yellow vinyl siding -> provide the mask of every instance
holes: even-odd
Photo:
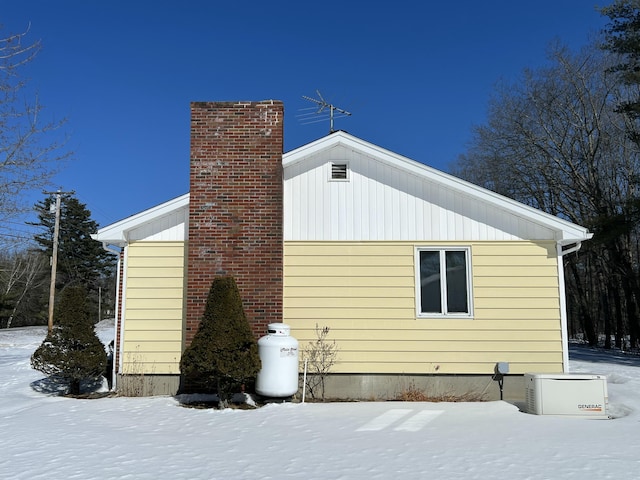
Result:
[[[183,314],[181,310],[175,309],[171,310],[154,308],[146,308],[148,309],[134,310],[128,310],[127,315],[128,322],[131,322],[135,320],[147,320],[152,317],[158,321],[162,319],[167,320],[182,320]]]
[[[504,277],[506,276],[476,276],[474,279],[474,287],[491,287],[502,288],[506,287],[511,288],[532,288],[547,287],[549,282],[548,277],[532,276]]]
[[[145,342],[153,344],[155,342],[176,342],[175,333],[173,330],[161,330],[157,329],[149,330],[142,330],[131,330],[127,332],[127,337],[130,342]]]
[[[431,332],[450,331],[455,332],[514,331],[518,332],[525,330],[529,332],[544,331],[551,331],[555,334],[555,329],[558,319],[544,320],[537,320],[533,322],[511,322],[512,314],[509,319],[500,319],[489,322],[478,322],[474,320],[454,319],[416,319],[414,315],[411,319],[394,319],[391,325],[388,319],[350,318],[341,318],[339,324],[334,325],[333,330],[354,330],[356,335],[361,335],[360,330],[365,327],[369,331],[381,330],[386,332],[397,329],[403,332],[409,330],[422,332],[429,336]],[[308,329],[312,333],[315,327],[315,323],[307,322],[299,326],[301,330]],[[421,326],[419,322],[428,323],[428,328],[415,328]],[[287,316],[287,318],[294,319],[294,317]],[[522,332],[516,335],[521,336]]]
[[[289,276],[284,278],[284,285],[291,288],[298,286],[304,289],[311,287],[326,287],[347,286],[351,279],[347,277],[341,277],[337,278],[331,277],[290,276]],[[414,280],[412,276],[378,277],[365,277],[357,279],[360,287],[394,287],[399,288],[401,292],[405,292],[405,287],[409,287],[413,288],[414,284]]]
[[[504,287],[495,287],[477,286],[476,298],[497,298],[495,297],[505,298],[509,297],[516,298],[525,298],[530,294],[534,287],[518,287],[512,286]],[[558,297],[558,289],[553,287],[542,286],[535,288],[535,292],[536,298],[551,298],[557,301]]]
[[[175,298],[159,298],[155,295],[158,293],[151,291],[146,292],[148,296],[142,298],[138,297],[130,298],[127,296],[127,311],[132,310],[137,310],[137,311],[149,309],[155,309],[168,310],[177,309]],[[127,295],[131,293],[127,287]],[[140,295],[140,292],[136,292],[134,295]]]
[[[511,342],[520,336],[519,331],[503,330],[455,330],[445,329],[413,330],[410,342],[447,342],[454,334],[457,342],[471,342],[475,343],[482,342]],[[406,334],[401,330],[396,329],[368,328],[367,333],[368,342],[385,342],[389,341],[400,342],[406,342]],[[359,330],[352,328],[331,329],[331,337],[343,345],[348,342],[360,341],[362,334]],[[553,332],[543,331],[529,331],[528,336],[531,342],[557,342],[557,335]]]
[[[166,299],[171,301],[182,296],[183,288],[164,288],[161,286],[157,286],[152,288],[129,288],[128,291],[129,295],[128,297],[129,301],[133,300]]]
[[[397,242],[285,242],[284,281],[284,321],[290,325],[302,348],[315,338],[315,325],[330,327],[329,341],[335,340],[339,350],[339,361],[332,371],[339,373],[460,373],[491,374],[497,361],[509,361],[511,373],[562,371],[562,351],[557,261],[554,242],[473,242],[469,243]],[[474,313],[471,319],[437,318],[416,318],[415,251],[416,247],[470,247]]]
[[[398,364],[404,365],[408,363],[419,364],[432,363],[440,366],[439,373],[453,373],[448,366],[449,363],[480,363],[491,366],[491,372],[474,372],[478,373],[492,373],[496,362],[495,357],[495,352],[469,352],[456,349],[449,351],[428,352],[420,351],[403,351],[402,357],[391,360]],[[363,359],[373,362],[377,361],[383,363],[378,352],[371,350],[344,350],[340,349],[340,362],[363,365]],[[562,361],[562,353],[546,352],[536,352],[541,363]],[[511,361],[517,363],[530,362],[533,351],[510,352]],[[496,352],[503,356],[506,352]],[[417,372],[404,372],[408,374]],[[469,371],[473,371],[471,365]],[[428,373],[420,371],[416,373]]]
[[[136,257],[129,257],[128,262],[128,266],[131,268],[144,268],[157,269],[157,256],[144,256]],[[170,267],[181,269],[184,261],[183,257],[170,255],[164,258],[163,259],[163,267],[166,268],[172,268]],[[150,250],[157,253],[159,251],[158,247]],[[145,252],[148,254],[151,252]]]
[[[161,338],[154,334],[146,335],[144,339],[137,341],[130,339],[130,342],[136,343],[136,349],[131,351],[136,353],[143,354],[151,353],[152,354],[158,354],[162,355],[168,353],[177,352],[181,352],[181,339],[176,340],[175,336],[169,340]]]
[[[123,360],[123,373],[131,375],[179,374],[179,362],[181,357],[181,353],[169,352],[156,352],[134,351],[124,351]]]
[[[143,268],[139,267],[135,267],[135,272],[136,278],[141,279],[153,279],[158,280],[157,275],[159,272],[158,268],[162,268],[162,274],[166,276],[163,278],[181,278],[184,272],[184,268],[174,267],[176,268],[164,267],[149,267]]]
[[[163,331],[168,331],[175,332],[176,320],[182,322],[182,318],[175,318],[173,319],[169,318],[153,317],[150,310],[146,319],[129,319],[127,322],[127,333],[138,332],[146,332],[158,330]],[[150,318],[154,318],[154,321],[149,321]]]
[[[491,319],[497,322],[503,320],[512,320],[516,318],[520,320],[536,320],[535,324],[529,323],[528,328],[535,329],[539,323],[544,325],[544,319],[552,323],[554,330],[558,324],[559,318],[559,308],[555,307],[551,308],[542,308],[538,305],[534,308],[523,308],[520,304],[516,312],[511,308],[506,307],[502,308],[494,308],[480,309],[480,317]],[[478,308],[476,308],[476,319],[478,314]]]
[[[484,374],[488,375],[493,373],[495,365],[494,361],[486,362],[460,363],[452,362],[446,363],[447,371],[443,371],[442,363],[436,363],[420,362],[420,368],[418,374],[438,374],[461,375],[467,375],[478,374],[478,368]],[[398,375],[410,374],[410,372],[400,371],[404,364],[403,362],[387,362],[377,363],[370,360],[365,363],[350,363],[349,366],[354,369],[362,368],[366,368],[366,371],[373,371],[377,374]],[[556,363],[554,362],[547,362],[543,363],[527,363],[530,372],[544,372],[548,367],[549,363]],[[517,373],[512,371],[509,373]]]
[[[302,298],[306,299],[313,298],[330,298],[334,299],[343,298],[349,299],[354,298],[364,298],[373,299],[382,297],[387,299],[398,298],[408,298],[413,299],[415,294],[409,291],[413,289],[413,284],[409,287],[392,287],[371,285],[367,286],[340,285],[336,277],[336,285],[329,287],[320,287],[316,286],[312,287],[314,293],[313,297],[309,297],[309,287],[285,287],[289,293],[285,297],[286,300],[297,298]]]
[[[411,314],[415,315],[415,309],[408,309],[402,310],[390,308],[386,309],[328,308],[315,308],[311,307],[303,309],[291,309],[284,307],[286,317],[304,319],[318,321],[321,325],[323,320],[331,321],[348,315],[353,320],[361,320],[363,328],[367,328],[367,322],[371,320],[381,320],[385,321],[396,320],[402,320],[406,318]],[[325,299],[328,303],[331,300]]]
[[[362,309],[380,308],[383,309],[399,309],[403,308],[414,309],[413,297],[394,297],[390,298],[368,297],[336,297],[331,299],[333,307],[346,308],[352,308],[356,307]],[[326,308],[326,302],[324,298],[318,297],[314,298],[294,297],[289,297],[286,303],[288,307],[292,308],[310,308],[308,307]]]
[[[138,277],[128,279],[128,287],[133,288],[182,288],[184,283],[183,278],[179,277],[160,278]]]
[[[128,249],[125,301],[126,308],[123,341],[123,374],[179,374],[179,361],[181,356],[183,332],[184,262],[185,242],[133,242]]]
[[[299,277],[316,276],[330,276],[337,280],[342,277],[344,278],[357,277],[402,277],[413,272],[413,265],[402,267],[392,266],[383,264],[379,265],[352,265],[346,266],[341,264],[312,266],[306,265],[284,265],[290,275]],[[335,260],[340,261],[340,259]]]

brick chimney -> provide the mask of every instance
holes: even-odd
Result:
[[[188,239],[185,342],[189,346],[198,328],[214,276],[230,275],[235,278],[241,293],[246,314],[255,336],[264,334],[269,323],[282,322],[283,272],[283,190],[282,167],[283,139],[283,104],[279,101],[268,100],[257,102],[191,102],[190,195]]]

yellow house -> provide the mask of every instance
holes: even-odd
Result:
[[[476,186],[339,130],[281,156],[282,194],[282,321],[290,325],[292,335],[304,345],[315,339],[316,326],[330,328],[329,339],[336,342],[339,357],[327,386],[329,397],[390,399],[412,386],[436,395],[452,394],[496,398],[497,388],[491,378],[498,362],[507,362],[509,370],[505,386],[507,396],[516,399],[523,397],[522,375],[527,372],[567,372],[568,362],[563,255],[576,249],[592,235],[584,228]],[[131,387],[130,382],[143,380],[140,393],[175,393],[179,384],[179,360],[188,340],[186,314],[190,223],[196,218],[189,208],[194,189],[190,193],[98,230],[95,240],[121,248],[116,341],[116,385]]]

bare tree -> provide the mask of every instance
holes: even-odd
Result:
[[[499,90],[491,103],[487,124],[477,128],[469,150],[455,168],[455,174],[550,213],[588,227],[594,234],[593,240],[585,243],[581,251],[567,259],[567,278],[571,316],[592,344],[598,342],[598,333],[615,332],[618,339],[628,332],[634,344],[638,327],[638,298],[640,291],[638,272],[637,225],[640,218],[640,161],[637,144],[628,140],[626,119],[615,107],[628,92],[609,71],[616,60],[599,48],[588,48],[574,54],[559,45],[550,50],[549,65],[544,68],[526,71],[520,81]]]
[[[7,317],[6,328],[10,328],[15,317],[28,293],[45,284],[46,282],[46,257],[39,252],[31,251],[16,252],[3,258],[0,264],[0,294],[4,298],[7,305]]]
[[[66,122],[62,121],[45,121],[41,120],[43,109],[36,94],[31,101],[25,101],[26,80],[22,74],[25,66],[34,60],[41,48],[40,40],[28,41],[29,27],[24,32],[0,37],[0,222],[4,222],[17,216],[30,208],[26,201],[26,193],[46,186],[63,160],[69,157],[70,153],[63,150],[63,142],[56,141],[51,135]]]

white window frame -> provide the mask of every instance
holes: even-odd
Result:
[[[471,252],[471,248],[467,246],[448,246],[444,247],[438,246],[421,247],[415,249],[415,282],[416,316],[422,318],[470,319],[474,317],[473,294],[473,287],[471,261],[472,257]],[[445,253],[454,251],[460,251],[465,253],[467,289],[467,299],[468,313],[449,313],[446,311],[447,307],[446,291],[446,272]],[[423,251],[434,251],[440,253],[440,277],[441,303],[442,313],[424,312],[421,311],[421,289],[420,254]]]

